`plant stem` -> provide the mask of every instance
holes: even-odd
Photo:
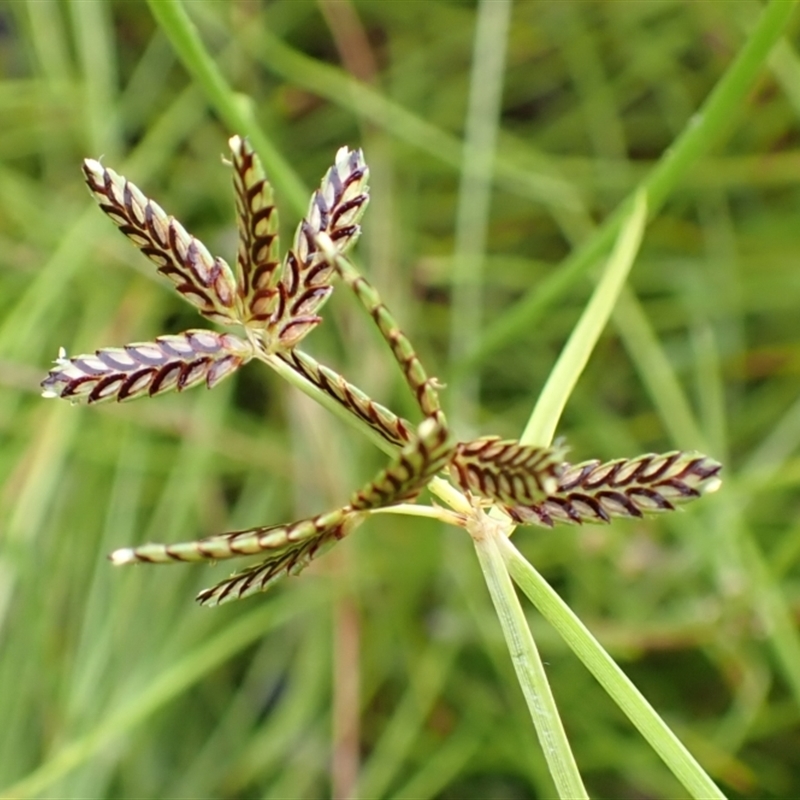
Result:
[[[519,552],[508,538],[503,537],[496,542],[500,555],[514,580],[540,612],[556,629],[564,640],[636,727],[690,794],[699,800],[713,798],[724,800],[725,796],[611,657],[567,605],[537,571]]]
[[[506,538],[499,524],[491,522],[484,514],[479,531],[470,526],[475,547],[494,606],[499,618],[517,677],[534,723],[543,752],[560,798],[578,799],[588,797],[568,741],[537,649],[499,547]]]
[[[631,214],[620,234],[601,278],[590,300],[571,334],[547,380],[521,438],[521,443],[545,447],[550,445],[564,408],[611,314],[640,246],[647,216],[647,202],[644,194],[640,193],[636,196]]]
[[[528,329],[584,273],[597,261],[611,244],[625,220],[630,215],[636,193],[643,189],[647,195],[650,216],[655,215],[668,197],[686,176],[689,170],[721,137],[744,102],[746,95],[785,28],[793,11],[796,0],[772,0],[765,8],[747,41],[698,112],[689,119],[683,131],[649,174],[592,236],[565,259],[560,268],[549,279],[533,288],[513,307],[507,311],[485,330],[481,343],[458,367],[460,372],[472,367]]]

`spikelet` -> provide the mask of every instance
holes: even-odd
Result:
[[[451,471],[461,488],[491,501],[505,504],[525,506],[544,500],[547,495],[556,491],[559,485],[558,476],[564,453],[562,447],[546,448],[529,446],[513,440],[502,440],[496,436],[487,436],[470,442],[458,444],[450,465]]]
[[[340,254],[330,252],[327,240],[320,236],[320,245],[325,255],[335,266],[341,277],[353,291],[372,318],[402,371],[404,377],[424,416],[441,415],[441,406],[437,390],[438,382],[435,378],[429,378],[414,348],[394,317],[382,300],[376,288],[354,268],[351,262]]]
[[[339,525],[323,532],[318,537],[301,542],[294,546],[272,554],[264,560],[236,573],[212,587],[201,591],[196,598],[200,605],[214,607],[235,600],[242,599],[267,590],[284,576],[296,576],[314,560],[351,532],[361,520],[361,516],[351,515]]]
[[[151,342],[135,343],[119,348],[103,348],[92,354],[67,358],[62,348],[55,366],[41,384],[44,398],[57,397],[94,404],[112,400],[123,401],[145,396],[156,396],[173,390],[179,392],[204,382],[209,389],[234,372],[254,355],[250,344],[231,334],[223,334],[206,330],[191,330],[181,334],[160,336]]]
[[[442,416],[427,418],[420,423],[415,436],[395,457],[391,464],[372,481],[353,495],[350,502],[350,507],[356,510],[378,508],[413,499],[420,493],[434,475],[444,467],[452,456],[453,448]]]
[[[356,417],[362,420],[391,444],[402,447],[413,438],[413,425],[375,401],[332,369],[320,364],[306,353],[298,349],[278,354],[278,357],[304,378],[340,404]]]
[[[202,314],[213,321],[226,325],[236,322],[236,284],[232,270],[223,259],[212,257],[205,245],[187,232],[179,222],[166,214],[159,205],[145,196],[133,183],[92,159],[83,161],[83,170],[87,184],[100,207],[141,252],[157,265],[158,271],[172,281],[177,291]]]
[[[343,146],[336,154],[335,163],[322,180],[320,188],[313,194],[307,214],[297,228],[292,248],[286,253],[279,288],[279,304],[273,318],[274,339],[281,349],[292,349],[322,320],[316,313],[332,292],[330,282],[333,266],[320,252],[316,237],[321,233],[326,234],[334,244],[338,252],[344,253],[353,246],[360,234],[359,222],[368,202],[368,170],[360,150],[352,151]]]
[[[210,536],[199,540],[169,544],[146,544],[131,548],[121,548],[111,553],[109,558],[116,565],[135,563],[161,563],[215,561],[285,549],[317,537],[342,525],[351,512],[348,506],[334,511],[282,525],[261,526],[248,529]]]
[[[238,226],[237,279],[239,299],[241,306],[239,315],[243,325],[252,328],[265,328],[278,302],[277,284],[280,278],[280,265],[278,249],[278,212],[274,204],[272,189],[266,177],[260,161],[246,139],[234,135],[229,141],[233,157],[233,176]]]
[[[646,514],[673,510],[678,506],[717,490],[721,482],[718,476],[722,466],[713,459],[698,453],[675,451],[660,455],[649,454],[633,459],[620,459],[604,463],[594,460],[575,465],[564,465],[559,478],[557,490],[543,501],[529,505],[508,504],[506,509],[517,522],[553,527],[557,523],[608,523],[613,517],[628,517],[639,518]]]

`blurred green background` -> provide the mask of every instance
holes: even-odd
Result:
[[[553,790],[467,535],[423,520],[387,516],[370,523],[306,572],[262,597],[215,610],[198,609],[193,594],[230,571],[229,565],[112,569],[105,554],[135,541],[179,541],[238,527],[289,520],[338,505],[385,460],[369,443],[255,363],[216,390],[88,409],[40,399],[38,385],[60,346],[75,354],[204,325],[92,203],[82,182],[80,159],[102,156],[230,262],[236,237],[226,140],[232,133],[187,73],[143,2],[0,2],[0,796],[65,798],[550,797]],[[518,436],[552,364],[592,289],[587,273],[574,275],[495,350],[467,361],[525,294],[550,279],[667,151],[742,47],[762,7],[758,2],[515,2],[507,35],[471,2],[210,2],[185,3],[217,65],[272,143],[311,189],[342,144],[364,147],[373,195],[357,255],[435,374],[441,376],[457,433]],[[800,389],[800,60],[790,44],[800,25],[797,13],[744,104],[730,112],[722,142],[694,164],[648,229],[627,296],[570,401],[561,428],[575,461],[681,448],[702,450],[725,462],[723,489],[680,515],[595,529],[519,530],[515,540],[605,645],[728,795],[747,798],[800,796],[800,524],[798,520]],[[529,616],[591,796],[622,798],[680,798],[685,792],[558,637],[532,611]],[[414,417],[414,405],[355,300],[339,289],[304,347],[399,413]],[[471,94],[485,76],[474,68],[476,29],[501,57],[504,81],[484,98],[498,152],[487,204],[461,149]],[[476,255],[484,268],[476,291],[455,292],[453,276]],[[275,180],[285,242],[298,221],[288,188]]]

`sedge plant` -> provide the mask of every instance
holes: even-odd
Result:
[[[136,545],[116,550],[109,556],[114,564],[215,561],[250,556],[257,559],[197,596],[201,605],[214,606],[262,593],[283,577],[296,574],[375,513],[395,513],[431,517],[465,529],[472,538],[559,796],[587,796],[512,580],[533,600],[694,796],[721,796],[713,783],[582,624],[509,541],[515,525],[607,524],[617,517],[634,518],[671,511],[719,487],[720,464],[702,453],[681,451],[570,464],[562,441],[551,442],[560,414],[620,292],[641,240],[646,214],[646,197],[640,195],[585,311],[553,371],[521,441],[492,436],[461,442],[449,428],[439,396],[441,385],[427,373],[407,336],[377,292],[347,256],[360,234],[360,220],[369,201],[368,169],[361,152],[340,148],[282,260],[278,253],[278,216],[272,190],[258,156],[245,137],[230,138],[239,245],[233,267],[209,250],[131,182],[92,158],[82,165],[87,185],[102,210],[204,318],[238,333],[203,328],[72,357],[62,351],[42,384],[44,396],[93,405],[182,391],[204,383],[210,389],[254,359],[263,363],[367,435],[391,457],[388,465],[340,506],[308,518],[218,534],[193,541]],[[415,399],[421,418],[417,423],[406,420],[300,349],[303,339],[322,322],[321,312],[337,278],[350,288],[376,324]],[[416,502],[426,488],[448,506]]]

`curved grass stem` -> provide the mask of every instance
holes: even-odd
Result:
[[[725,800],[724,795],[621,669],[569,607],[526,559],[519,552],[507,537],[497,539],[498,552],[513,579],[540,612],[556,629],[567,644],[589,670],[649,743],[675,776],[694,798]]]
[[[530,713],[546,760],[560,798],[579,799],[588,797],[559,715],[542,662],[501,552],[501,544],[507,538],[501,527],[484,515],[479,531],[470,529],[483,574],[502,628],[516,674]]]

